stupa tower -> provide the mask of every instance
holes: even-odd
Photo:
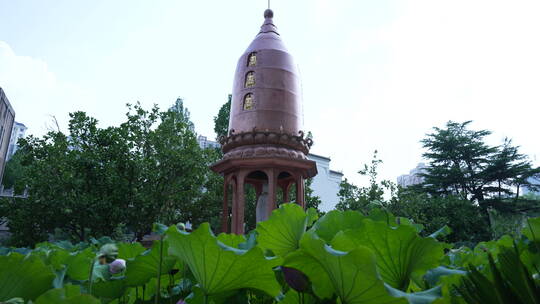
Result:
[[[316,162],[306,159],[313,141],[306,137],[303,130],[303,117],[301,88],[299,74],[293,58],[286,48],[273,22],[273,12],[268,8],[264,13],[265,20],[258,34],[238,61],[233,87],[233,96],[231,105],[228,136],[220,139],[224,155],[223,159],[212,165],[212,170],[223,175],[225,180],[223,208],[222,231],[244,234],[245,184],[252,184],[257,192],[257,221],[266,219],[276,206],[276,194],[279,186],[283,191],[283,200],[289,202],[289,190],[294,183],[296,190],[296,202],[305,208],[304,189],[304,180],[317,175]],[[229,210],[228,195],[232,195],[232,206]]]

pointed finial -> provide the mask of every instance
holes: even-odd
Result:
[[[272,10],[271,9],[267,9],[266,11],[265,9],[264,15],[265,19],[269,19],[273,18],[273,14],[274,15]]]

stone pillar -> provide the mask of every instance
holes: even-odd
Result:
[[[229,178],[225,177],[224,184],[224,196],[223,200],[222,221],[222,232],[227,233],[228,233],[229,229],[228,230],[229,224],[229,219],[228,221],[229,216],[228,205],[228,192],[229,184],[228,179]]]
[[[301,206],[305,209],[305,204],[304,185],[304,179],[302,176],[298,176],[296,180],[296,202]]]
[[[290,201],[290,189],[292,182],[293,181],[288,181],[284,183],[282,188],[283,192],[283,202],[285,203],[289,203]]]
[[[246,172],[241,170],[237,177],[237,193],[236,197],[237,203],[237,208],[236,217],[233,221],[234,228],[232,232],[240,235],[244,234],[244,222],[245,200],[245,180]]]
[[[232,178],[230,183],[232,187],[232,208],[231,212],[230,229],[228,227],[227,231],[232,232],[234,233],[235,227],[235,223],[238,217],[238,192],[236,176],[232,177]]]
[[[277,179],[278,177],[275,169],[268,169],[264,172],[266,172],[268,179],[268,189],[267,214],[267,218],[271,216],[272,211],[276,208],[276,201],[277,183]]]

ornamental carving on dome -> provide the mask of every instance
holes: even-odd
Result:
[[[234,149],[242,146],[259,145],[273,145],[288,148],[307,155],[314,141],[309,137],[305,137],[304,131],[299,131],[298,135],[290,134],[281,132],[265,131],[260,131],[255,128],[250,132],[244,132],[236,134],[234,130],[230,130],[228,136],[223,136],[219,138],[220,143],[222,146],[222,151],[226,153]]]

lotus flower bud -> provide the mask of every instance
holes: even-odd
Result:
[[[186,302],[181,299],[175,304],[188,304]]]
[[[116,245],[114,244],[106,244],[101,247],[98,253],[98,258],[103,259],[101,258],[105,258],[106,262],[110,263],[115,260],[118,256],[118,249]]]
[[[304,293],[309,291],[310,284],[309,280],[305,274],[298,270],[293,268],[283,267],[282,265],[281,269],[284,275],[284,278],[288,285],[297,292]]]
[[[126,268],[126,261],[122,259],[117,259],[115,260],[109,264],[109,272],[112,274],[117,274],[125,270]]]
[[[180,222],[181,223],[177,223],[177,225],[176,225],[178,229],[178,230],[183,231],[187,230],[186,229],[185,224]]]

